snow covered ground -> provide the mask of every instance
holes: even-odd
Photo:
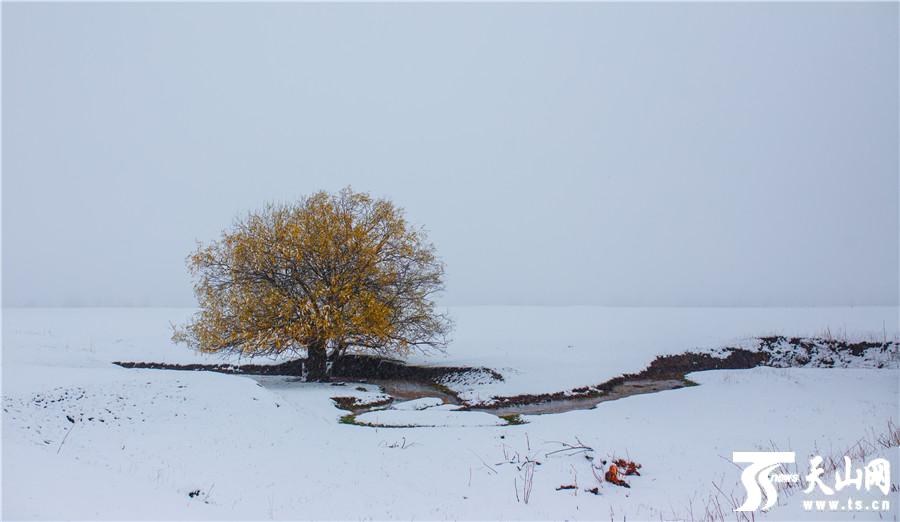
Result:
[[[200,355],[170,344],[168,322],[184,320],[191,310],[153,309],[4,309],[3,314],[2,519],[630,519],[702,519],[708,506],[744,497],[739,468],[729,460],[732,451],[795,450],[801,467],[812,453],[838,457],[861,440],[874,440],[900,419],[900,372],[895,369],[805,369],[769,368],[691,373],[698,386],[601,403],[596,409],[524,418],[527,424],[493,426],[491,422],[455,422],[453,415],[470,415],[423,401],[377,414],[422,420],[421,414],[462,427],[374,428],[339,423],[343,412],[329,398],[340,395],[378,396],[376,388],[298,383],[285,378],[155,370],[127,370],[109,364],[114,360],[169,362],[221,362],[221,358]],[[806,336],[829,334],[858,340],[898,336],[898,308],[734,309],[661,309],[476,307],[451,309],[458,328],[447,355],[427,359],[427,363],[485,366],[499,370],[507,380],[470,390],[475,396],[556,391],[597,382],[645,367],[656,355],[739,344],[754,336],[776,334]],[[900,505],[896,491],[885,497],[877,490],[859,498],[888,498],[894,503],[889,512],[803,512],[803,493],[779,495],[779,505],[759,518],[790,520],[897,519]],[[629,477],[630,490],[596,482],[591,463],[612,457],[625,457],[642,463],[642,477]],[[897,447],[875,453],[891,460],[894,484],[900,482]],[[578,441],[594,449],[590,452],[553,452]],[[577,490],[556,490],[577,483]],[[599,495],[584,491],[597,486]]]

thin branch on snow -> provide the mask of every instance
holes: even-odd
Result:
[[[59,454],[63,445],[75,426],[75,422],[73,421],[72,420],[72,425],[67,432],[63,438],[60,444],[56,453]]]
[[[578,444],[572,444],[560,441],[548,441],[564,446],[560,449],[549,452],[545,454],[545,458],[554,454],[568,452],[569,455],[573,455],[584,452],[594,451],[593,448],[585,445],[576,437],[575,439]]]
[[[497,471],[483,460],[479,455],[472,450],[468,450],[479,459],[485,467],[495,474],[497,474]]]

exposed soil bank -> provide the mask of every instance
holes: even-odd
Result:
[[[391,400],[368,403],[362,403],[351,397],[333,397],[336,406],[351,412],[355,415],[384,408],[395,401],[406,401],[424,398],[438,398],[445,404],[461,405],[460,411],[479,411],[492,414],[506,419],[512,424],[522,423],[509,420],[522,415],[537,415],[561,413],[577,410],[591,409],[603,402],[621,399],[629,396],[652,393],[682,388],[696,384],[684,379],[627,379],[621,383],[613,385],[608,391],[588,396],[572,396],[565,398],[543,399],[528,403],[519,403],[496,407],[464,406],[457,396],[440,386],[429,383],[414,381],[370,380],[365,382],[378,385],[386,395],[391,396]]]
[[[870,367],[896,366],[900,350],[899,342],[850,342],[831,339],[772,336],[758,338],[756,349],[726,348],[710,353],[688,352],[676,355],[658,356],[641,372],[623,375],[598,384],[560,392],[497,397],[482,403],[465,403],[445,384],[458,380],[503,381],[502,375],[489,368],[410,366],[401,361],[370,356],[354,355],[344,357],[332,364],[332,379],[376,384],[395,400],[411,400],[426,397],[438,397],[446,404],[464,405],[462,409],[482,411],[503,415],[558,413],[578,409],[589,409],[603,402],[635,395],[675,389],[694,384],[684,377],[691,372],[722,369],[747,369],[759,366],[794,367],[847,367],[865,359]],[[122,367],[204,371],[239,374],[302,376],[304,360],[299,359],[276,365],[218,365],[115,362]],[[336,402],[340,408],[358,412],[385,406],[393,401],[362,405],[349,400]]]
[[[157,369],[191,371],[207,371],[230,374],[268,375],[289,376],[302,376],[304,359],[297,359],[283,363],[272,365],[260,365],[248,364],[244,365],[222,364],[180,364],[145,362],[126,362],[114,361],[113,364],[126,368],[143,369]]]
[[[584,405],[589,408],[603,401],[639,394],[678,388],[693,384],[684,376],[691,372],[718,369],[748,369],[765,363],[768,359],[767,354],[741,349],[726,349],[730,351],[726,357],[721,358],[705,353],[688,352],[683,354],[667,356],[659,356],[644,370],[635,374],[626,374],[593,386],[580,387],[569,391],[541,394],[526,394],[503,397],[495,397],[489,402],[468,405],[465,409],[507,411],[511,413],[541,413],[543,409],[550,413],[558,413],[556,404]],[[524,405],[529,405],[530,412],[525,411]],[[584,409],[573,407],[569,409]]]
[[[503,375],[489,368],[426,366],[412,366],[398,360],[362,355],[347,355],[332,363],[331,380],[351,380],[360,381],[369,380],[416,381],[428,383],[434,383],[464,375],[468,377],[478,376],[485,379],[503,381]],[[195,371],[210,371],[229,374],[274,375],[303,377],[305,359],[299,358],[285,363],[269,365],[248,364],[244,365],[222,364],[182,364],[135,362],[116,362],[112,363],[125,368],[138,368]]]
[[[333,363],[332,370],[333,379],[358,380],[415,381],[429,383],[438,383],[460,377],[485,379],[491,381],[504,381],[503,376],[495,370],[488,368],[429,366],[418,366],[408,365],[402,361],[377,357],[358,355],[344,357]]]
[[[464,408],[468,410],[488,412],[503,417],[511,415],[537,415],[561,413],[577,410],[591,409],[603,402],[616,400],[631,396],[677,389],[696,384],[676,379],[663,379],[659,380],[645,379],[636,380],[627,380],[620,384],[613,386],[610,390],[599,395],[584,397],[576,397],[529,403],[490,408]]]
[[[410,400],[428,397],[438,397],[446,404],[457,404],[465,406],[460,410],[488,412],[498,416],[551,414],[583,409],[590,409],[601,403],[631,396],[682,388],[695,384],[685,378],[686,373],[714,369],[739,369],[752,368],[766,361],[765,355],[735,348],[727,357],[719,358],[707,354],[693,353],[657,357],[648,368],[638,374],[627,374],[594,386],[547,394],[530,394],[505,397],[495,397],[492,402],[479,404],[463,404],[453,392],[440,384],[416,381],[365,379],[369,383],[378,384],[384,392],[398,400]],[[375,409],[384,405],[371,405],[363,408],[348,403],[344,409],[358,413]]]
[[[710,353],[686,352],[681,354],[656,357],[645,370],[632,374],[625,374],[596,385],[577,388],[568,391],[540,394],[524,394],[515,396],[495,397],[484,403],[468,404],[466,409],[506,411],[514,413],[527,413],[525,406],[532,411],[556,411],[556,404],[564,403],[590,405],[604,401],[600,399],[614,393],[618,398],[645,392],[632,385],[649,381],[655,382],[657,387],[675,388],[676,381],[684,385],[693,384],[684,377],[690,372],[724,369],[747,369],[759,366],[788,367],[869,367],[874,368],[897,367],[900,356],[900,341],[873,341],[851,342],[837,339],[770,336],[755,339],[756,349],[727,347]]]
[[[896,367],[900,356],[900,341],[869,341],[853,342],[830,338],[809,338],[774,336],[757,338],[759,351],[769,354],[768,365],[778,367],[857,367],[862,366],[875,368]]]

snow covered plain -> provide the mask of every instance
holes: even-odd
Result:
[[[899,419],[900,373],[895,369],[757,369],[702,372],[689,375],[699,386],[604,402],[595,409],[525,418],[525,425],[472,425],[429,428],[377,428],[340,424],[343,412],[329,398],[338,395],[378,396],[377,388],[291,382],[288,378],[154,370],[127,370],[109,364],[114,360],[169,362],[222,362],[222,357],[198,355],[169,343],[169,322],[181,322],[192,311],[173,309],[4,309],[3,314],[2,519],[630,519],[703,519],[708,506],[724,503],[731,520],[731,501],[744,499],[739,470],[729,459],[732,451],[794,450],[802,463],[810,454],[839,455],[862,440],[873,440]],[[474,307],[450,309],[458,328],[447,354],[426,358],[414,355],[411,362],[494,367],[506,380],[464,389],[469,398],[557,391],[600,382],[625,372],[641,371],[656,355],[738,345],[758,335],[834,336],[876,340],[898,337],[898,308],[698,309]],[[642,463],[642,476],[630,478],[631,490],[597,483],[584,452],[553,452],[578,441],[593,448],[592,458],[626,457]],[[803,494],[780,495],[778,506],[757,518],[798,520],[897,519],[900,500],[893,491],[891,512],[804,513],[800,507]],[[424,402],[380,415],[457,420],[460,413]],[[896,448],[882,452],[893,464],[895,484],[900,463]],[[598,496],[584,490],[599,486]],[[577,483],[575,490],[555,489]]]

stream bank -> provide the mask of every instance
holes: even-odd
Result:
[[[747,369],[759,366],[788,367],[898,367],[900,343],[871,341],[853,342],[828,338],[810,338],[772,336],[755,338],[752,348],[727,347],[715,350],[658,356],[642,371],[619,376],[595,385],[548,393],[495,396],[480,402],[463,401],[450,386],[461,381],[486,383],[505,380],[495,369],[480,367],[453,367],[408,365],[398,360],[361,355],[349,355],[332,364],[333,381],[357,382],[378,385],[384,396],[368,403],[350,395],[333,397],[336,406],[354,415],[391,408],[392,404],[426,398],[438,398],[442,405],[455,411],[483,412],[505,418],[516,418],[520,415],[552,414],[593,408],[601,403],[637,395],[671,390],[695,385],[685,377],[690,372],[724,369]],[[297,359],[285,363],[269,365],[183,365],[159,363],[127,362],[113,363],[126,368],[143,368],[216,372],[236,374],[293,376],[302,379],[304,359]]]

